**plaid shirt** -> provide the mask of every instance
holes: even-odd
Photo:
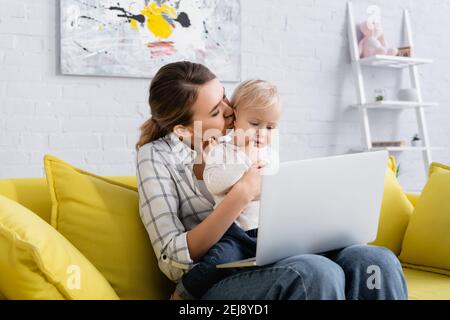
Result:
[[[193,166],[197,156],[197,152],[193,150],[187,145],[179,140],[175,134],[171,133],[165,137],[140,147],[137,156],[137,172],[140,216],[148,233],[161,270],[170,279],[175,282],[179,282],[184,273],[193,267],[193,261],[190,256],[187,243],[187,231],[191,230],[206,218],[213,210],[214,205],[200,191],[197,180],[193,171]]]

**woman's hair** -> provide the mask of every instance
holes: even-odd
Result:
[[[149,93],[149,101],[151,116],[140,128],[141,134],[136,146],[136,151],[142,146],[165,136],[171,132],[176,125],[182,125],[186,126],[192,124],[192,119],[193,113],[191,109],[197,98],[198,94],[198,88],[202,85],[216,78],[216,77],[208,68],[203,65],[185,61],[165,65],[156,74],[151,83]]]
[[[248,80],[243,82],[236,88],[234,92],[230,103],[234,110],[243,110],[249,108],[257,108],[261,109],[278,105],[280,103],[280,99],[277,87],[269,82],[262,80]]]

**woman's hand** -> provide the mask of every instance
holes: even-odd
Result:
[[[246,196],[248,201],[252,201],[259,200],[261,191],[261,176],[262,170],[265,164],[263,161],[258,161],[253,164],[236,184],[235,187],[238,188],[243,195]]]

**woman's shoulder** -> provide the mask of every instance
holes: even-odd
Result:
[[[140,149],[146,150],[153,150],[161,152],[170,152],[172,149],[172,138],[169,133],[169,135],[163,137],[148,143],[142,146]]]
[[[137,157],[138,161],[146,160],[157,161],[164,161],[164,158],[163,154],[169,154],[172,150],[166,136],[157,140],[148,143],[140,147],[137,153]]]
[[[139,148],[137,155],[138,162],[147,161],[156,162],[173,167],[191,162],[196,157],[196,153],[173,134],[169,134],[169,135],[148,143]]]

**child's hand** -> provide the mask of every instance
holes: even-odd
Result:
[[[235,186],[238,186],[244,194],[248,195],[250,201],[254,201],[259,200],[260,196],[261,188],[261,172],[263,167],[261,163],[255,162],[246,172],[238,182]]]

